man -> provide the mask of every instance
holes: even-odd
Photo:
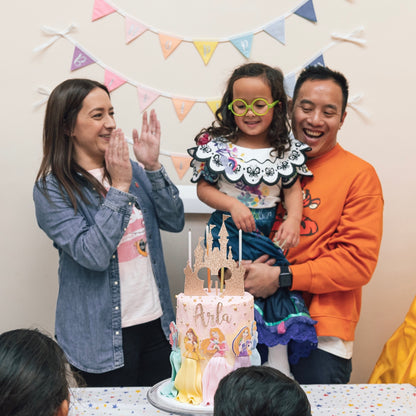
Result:
[[[290,108],[293,134],[299,140],[310,146],[307,164],[314,176],[302,178],[304,206],[300,243],[288,251],[287,257],[291,264],[290,268],[271,267],[264,257],[247,266],[245,288],[256,297],[268,297],[280,287],[289,287],[303,292],[312,318],[317,321],[318,348],[290,368],[298,383],[313,384],[348,383],[352,369],[351,361],[355,328],[359,318],[361,304],[362,286],[368,283],[376,267],[382,232],[383,199],[381,186],[374,168],[366,162],[343,149],[337,142],[337,135],[345,120],[348,95],[348,85],[344,76],[325,67],[317,66],[304,69],[297,80]],[[278,212],[276,227],[277,228],[285,212]]]

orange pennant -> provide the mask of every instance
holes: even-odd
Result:
[[[180,179],[182,179],[189,168],[190,167],[190,163],[192,159],[191,157],[183,156],[177,156],[171,155],[171,158],[176,171]]]
[[[159,38],[163,54],[165,59],[173,52],[182,41],[182,39],[177,38],[167,35],[160,33],[159,34]]]
[[[217,41],[194,41],[193,43],[204,61],[205,64],[207,64],[211,58],[215,50],[218,43]]]
[[[177,115],[180,121],[182,121],[186,116],[191,109],[195,102],[196,101],[177,98],[172,98],[172,101],[174,105]]]

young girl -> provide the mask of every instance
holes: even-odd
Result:
[[[50,95],[45,114],[43,138],[43,158],[33,193],[38,224],[53,242],[59,253],[59,290],[56,313],[55,334],[71,365],[80,371],[88,386],[139,386],[151,385],[168,377],[171,372],[169,361],[170,349],[167,338],[174,315],[170,297],[168,280],[163,257],[160,229],[175,232],[180,232],[184,224],[183,205],[177,189],[169,179],[159,161],[160,124],[153,110],[149,117],[144,113],[141,134],[133,130],[134,155],[141,164],[130,160],[128,146],[121,130],[116,129],[114,111],[107,88],[96,81],[85,79],[69,79],[57,86]]]
[[[298,245],[303,204],[299,175],[311,175],[305,164],[308,147],[300,142],[290,139],[287,115],[287,100],[283,85],[283,75],[281,71],[259,63],[251,63],[240,66],[233,72],[219,108],[216,112],[216,121],[208,128],[202,130],[195,139],[198,146],[189,150],[193,160],[191,164],[193,168],[192,182],[197,182],[197,193],[201,201],[216,209],[207,224],[217,225],[212,230],[214,241],[218,246],[218,233],[224,213],[230,213],[232,218],[225,221],[234,258],[238,259],[238,229],[243,231],[242,259],[254,260],[266,253],[276,259],[276,265],[288,266],[282,250]],[[276,294],[266,299],[255,299],[255,315],[260,342],[269,346],[269,364],[288,374],[290,373],[285,346],[290,343],[289,361],[295,362],[301,356],[307,356],[312,348],[316,347],[317,340],[314,327],[315,321],[311,320],[300,293],[289,292],[289,286],[279,288]],[[268,238],[275,218],[276,206],[283,198],[288,214],[276,237],[279,247]]]

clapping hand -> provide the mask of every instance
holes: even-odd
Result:
[[[145,169],[151,171],[160,169],[161,165],[159,161],[161,129],[160,123],[157,117],[155,110],[151,109],[149,120],[148,119],[147,112],[144,112],[142,122],[140,138],[136,129],[133,130],[133,149],[137,160],[142,163]]]

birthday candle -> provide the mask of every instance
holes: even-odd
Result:
[[[211,271],[208,267],[207,272],[207,278],[208,292],[211,292]],[[208,255],[208,249],[209,251],[208,244],[208,240],[209,228],[207,224],[206,229],[206,245],[207,253]]]
[[[243,230],[239,229],[239,266],[241,265],[242,255],[242,231]]]
[[[224,282],[224,267],[222,267],[221,270],[220,288],[220,292],[222,293],[223,292]]]
[[[192,258],[191,249],[192,244],[191,243],[191,230],[189,227],[188,236],[188,260],[189,266],[191,266],[191,262]]]

